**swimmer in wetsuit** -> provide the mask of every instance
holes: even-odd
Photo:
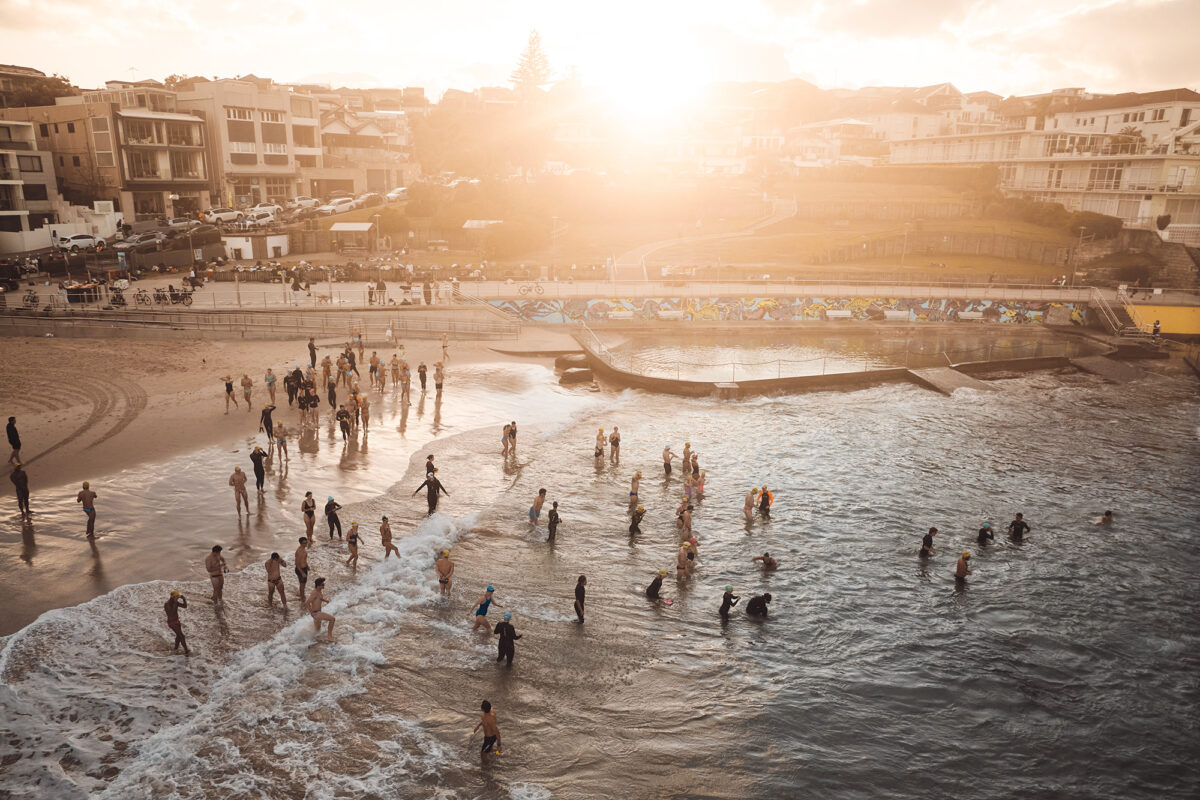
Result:
[[[266,458],[266,454],[260,446],[255,446],[249,455],[249,457],[253,464],[253,471],[255,476],[257,492],[260,494],[264,494],[265,474],[264,459]]]
[[[759,501],[758,508],[760,516],[764,518],[768,518],[770,514],[770,510],[773,503],[773,495],[764,484],[759,495]]]
[[[659,570],[657,574],[645,591],[646,597],[650,599],[660,599],[660,592],[663,579],[667,574],[667,570]]]
[[[640,534],[641,532],[639,525],[646,512],[643,506],[639,505],[634,511],[631,516],[631,521],[629,527],[629,534],[632,535]]]
[[[719,613],[723,620],[728,620],[729,612],[732,606],[737,604],[741,597],[733,594],[731,585],[727,585],[724,592],[721,605],[719,609]]]
[[[587,580],[585,575],[579,575],[575,589],[575,594],[574,609],[577,615],[577,620],[580,624],[584,622],[584,612],[586,596],[586,588]]]
[[[985,522],[979,530],[977,534],[977,543],[981,546],[986,546],[989,542],[994,541],[994,533],[990,523]]]
[[[556,537],[556,531],[561,519],[558,510],[558,501],[553,501],[551,510],[548,515],[548,540],[554,540]]]
[[[1014,542],[1022,542],[1026,534],[1030,532],[1031,528],[1023,519],[1023,513],[1017,513],[1013,521],[1011,521],[1008,527],[1008,533]]]
[[[767,605],[771,602],[772,598],[770,592],[752,597],[748,603],[746,610],[748,616],[768,617],[768,610]]]
[[[919,557],[923,559],[927,558],[935,553],[933,545],[933,538],[938,532],[937,527],[931,527],[928,532],[923,538],[921,547],[919,553]]]
[[[493,633],[500,636],[498,647],[498,653],[497,662],[507,658],[507,666],[511,667],[515,652],[514,642],[522,637],[516,633],[511,621],[512,616],[511,612],[504,612],[502,621],[497,624]]]
[[[340,540],[342,537],[342,527],[337,513],[342,507],[336,502],[332,496],[329,495],[324,510],[329,528],[329,537],[332,541],[334,529],[336,529]]]
[[[481,627],[487,632],[489,626],[486,617],[489,607],[493,604],[494,600],[493,595],[494,591],[494,587],[489,585],[486,590],[485,594],[480,598],[472,609],[474,616],[473,632]],[[495,604],[500,607],[498,603]]]
[[[445,489],[436,476],[436,469],[431,473],[427,474],[427,478],[413,493],[413,497],[423,488],[427,488],[427,494],[428,516],[431,516],[437,509],[439,499],[439,495],[443,494],[449,497],[449,493]],[[530,517],[533,518],[533,512],[531,508]]]
[[[260,424],[258,430],[270,434],[274,429],[272,417],[272,413],[277,407],[269,403],[264,405],[263,409],[260,414]]]

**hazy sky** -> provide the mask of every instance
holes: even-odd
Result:
[[[820,86],[919,85],[949,81],[965,92],[986,89],[1007,95],[1070,86],[1113,91],[1200,86],[1200,0],[608,0],[599,4],[559,0],[292,0],[289,4],[259,0],[0,0],[0,60],[66,75],[78,85],[94,88],[109,79],[161,78],[170,73],[230,76],[252,73],[281,80],[317,79],[347,84],[424,86],[434,97],[446,88],[504,84],[530,29],[538,29],[557,77],[575,69],[584,82],[627,96],[634,107],[676,90],[687,94],[706,81],[803,78]]]

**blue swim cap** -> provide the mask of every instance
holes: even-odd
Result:
[[[334,500],[333,496],[328,496],[328,501],[332,501]]]
[[[494,589],[492,585],[488,585],[486,591],[490,592],[494,592]]]
[[[990,522],[986,522],[982,524],[984,528],[989,528],[991,527]]]
[[[505,612],[503,616],[504,619],[507,620],[511,619],[512,615],[511,612]]]

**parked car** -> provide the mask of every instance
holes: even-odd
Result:
[[[217,208],[211,208],[204,212],[205,220],[211,224],[235,222],[244,216],[243,212],[227,207],[219,207]]]
[[[318,199],[307,196],[298,196],[293,198],[286,203],[287,208],[291,209],[310,208],[316,208],[323,204]]]
[[[68,250],[72,252],[76,252],[90,248],[94,248],[98,242],[97,238],[91,235],[85,234],[77,234],[65,237],[60,237],[58,241],[58,246],[62,249]]]
[[[318,209],[315,207],[297,207],[284,213],[282,221],[290,223],[312,218],[318,216]]]
[[[331,201],[337,198],[346,197],[353,198],[354,196],[352,192],[341,190],[334,190],[329,193],[329,197]]]
[[[115,246],[116,251],[131,252],[147,252],[155,250],[159,248],[159,244],[166,239],[165,234],[158,232],[151,232],[133,235],[129,237]]]
[[[394,202],[407,199],[407,189],[404,187],[397,187],[387,193],[386,198],[388,202]]]
[[[203,224],[200,220],[190,217],[178,217],[168,220],[168,226],[173,229],[184,229],[193,228]]]
[[[356,198],[356,207],[363,208],[379,206],[384,204],[384,200],[382,196],[377,193],[364,193]]]
[[[329,200],[331,201],[317,210],[320,215],[327,216],[351,210],[355,207],[355,200],[351,197],[339,197]]]
[[[276,216],[283,212],[283,208],[275,203],[267,202],[263,202],[255,205],[248,209],[246,213],[261,212],[269,212]]]
[[[269,211],[261,210],[259,211],[252,211],[248,213],[240,220],[239,225],[249,228],[258,228],[270,226],[276,222],[275,214]]]

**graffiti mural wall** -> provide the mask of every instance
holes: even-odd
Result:
[[[567,323],[583,321],[622,320],[650,321],[657,320],[713,321],[728,320],[802,321],[847,318],[860,320],[895,321],[912,321],[956,321],[963,313],[980,314],[986,322],[1045,324],[1048,315],[1050,324],[1083,324],[1086,305],[1054,302],[852,297],[796,298],[709,298],[651,298],[515,300],[491,301],[494,306],[528,321],[544,323]],[[826,312],[842,312],[830,317]]]

